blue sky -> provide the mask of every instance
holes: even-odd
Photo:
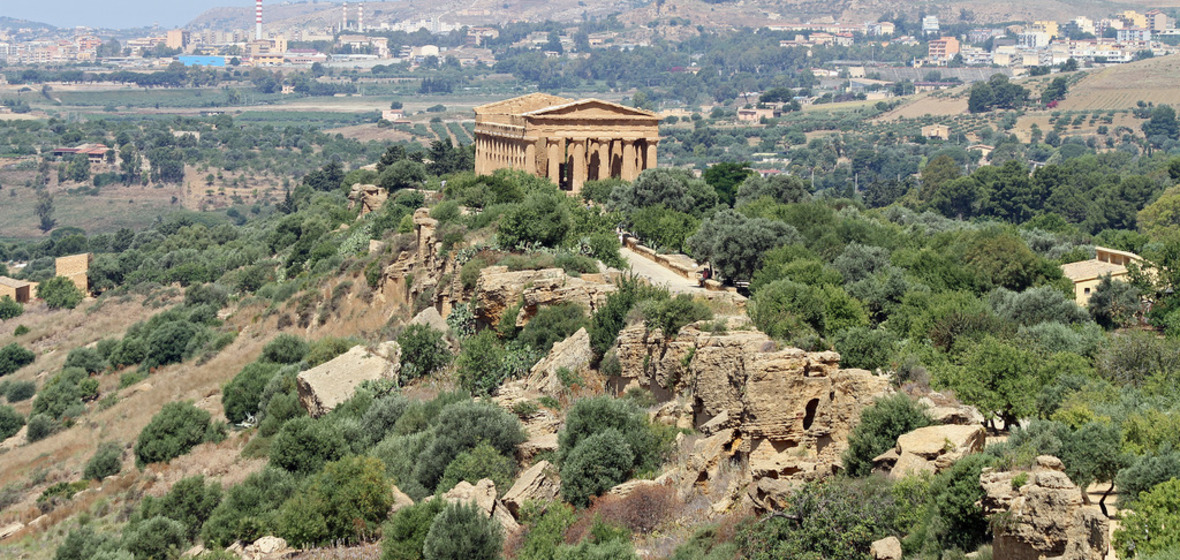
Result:
[[[169,28],[184,25],[209,8],[221,6],[253,6],[253,0],[50,0],[46,1],[30,0],[0,0],[0,15],[42,22],[61,27],[84,26],[118,28],[147,26],[157,23],[162,27]],[[263,0],[268,4],[274,0]]]

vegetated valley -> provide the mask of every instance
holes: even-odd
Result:
[[[507,91],[420,96],[414,124],[381,125],[339,103],[311,123],[306,107],[209,115],[187,110],[201,88],[172,96],[174,114],[83,109],[84,96],[34,99],[30,118],[0,119],[0,276],[37,284],[37,300],[0,299],[0,558],[72,559],[238,558],[539,559],[1002,558],[1015,554],[1174,559],[1180,498],[1180,295],[1174,291],[1180,269],[1180,125],[1168,104],[1108,94],[1114,70],[1063,70],[1050,76],[987,80],[887,102],[835,98],[752,124],[727,105],[661,121],[661,166],[631,181],[591,181],[576,195],[522,171],[475,175],[469,107]],[[1097,277],[1084,308],[1067,273],[1101,252],[1137,255],[1123,277]],[[710,290],[664,266],[671,254],[710,265]],[[57,271],[57,258],[91,253],[84,290]],[[50,156],[55,148],[87,143],[113,147],[100,159]],[[756,150],[777,155],[781,169],[755,169],[744,160]],[[929,137],[923,126],[952,125],[946,138]],[[643,105],[648,93],[627,89],[627,103]],[[1174,58],[1127,65],[1146,72]],[[151,90],[111,103],[126,108]],[[735,85],[718,83],[714,95],[729,96]],[[537,78],[518,60],[521,82]],[[640,242],[620,246],[619,228]],[[67,102],[86,118],[63,115]]]

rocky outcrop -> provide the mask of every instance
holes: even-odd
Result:
[[[902,560],[903,554],[901,543],[897,537],[890,536],[873,542],[870,546],[870,555],[873,560]]]
[[[385,379],[397,380],[400,368],[400,348],[396,342],[390,341],[382,344],[372,351],[361,345],[355,346],[343,354],[325,363],[300,373],[297,378],[297,388],[300,401],[305,410],[313,417],[318,417],[332,410],[341,403],[352,397],[357,387],[363,382]]]
[[[441,243],[437,238],[438,221],[430,217],[428,208],[420,208],[413,214],[414,234],[412,246],[404,241],[394,250],[398,255],[395,261],[384,269],[380,295],[386,301],[398,302],[408,306],[415,305],[425,300],[445,317],[459,300],[465,299],[458,275],[460,266],[453,258],[441,252]]]
[[[388,198],[388,194],[387,190],[376,185],[366,184],[354,184],[351,189],[348,197],[350,201],[350,207],[356,209],[359,205],[360,211],[360,216],[380,210]]]
[[[957,425],[951,424],[924,427],[899,436],[896,447],[873,459],[875,469],[882,472],[888,472],[890,477],[897,479],[914,474],[929,473],[936,473],[948,468],[967,454],[983,451],[986,441],[986,432],[981,425]]]
[[[626,327],[619,336],[617,354],[625,376],[611,381],[620,392],[636,386],[645,388],[664,401],[676,395],[692,395],[693,427],[719,439],[702,444],[701,458],[688,461],[696,471],[685,478],[702,483],[710,478],[709,467],[720,449],[744,465],[744,485],[772,478],[780,488],[758,489],[756,483],[747,494],[755,504],[773,502],[772,493],[785,491],[792,480],[810,480],[833,474],[839,467],[849,433],[859,420],[861,410],[890,390],[888,379],[863,370],[839,368],[839,355],[833,352],[810,353],[797,349],[779,349],[765,334],[748,329],[713,335],[688,325],[673,339],[667,340],[658,329],[649,332],[642,323]]]
[[[25,524],[18,522],[13,522],[0,528],[0,541],[8,538],[18,533],[25,528]]]
[[[618,288],[599,275],[585,275],[581,278],[568,276],[562,269],[555,268],[536,270],[509,271],[505,266],[490,266],[482,270],[475,289],[476,317],[486,325],[497,325],[506,311],[521,303],[515,322],[517,327],[523,327],[537,312],[541,307],[563,303],[576,303],[584,307],[591,314],[604,303],[608,295]]]
[[[530,390],[536,391],[552,396],[556,396],[563,390],[564,386],[557,372],[563,368],[574,374],[588,370],[593,356],[589,335],[585,328],[582,328],[565,340],[555,344],[545,358],[533,366],[526,381],[526,387]]]
[[[918,403],[925,407],[927,415],[937,424],[982,425],[985,419],[981,413],[975,407],[962,404],[939,393],[932,393],[919,399]]]
[[[411,506],[415,503],[412,498],[400,490],[397,486],[393,486],[392,489],[393,501],[390,507],[390,511],[389,513],[391,517],[396,512]]]
[[[452,503],[469,503],[474,505],[486,515],[500,523],[506,534],[510,534],[521,528],[506,506],[496,499],[497,493],[494,483],[489,479],[481,479],[474,486],[466,481],[459,482],[454,488],[443,495],[442,499]]]
[[[979,478],[986,495],[981,502],[986,513],[999,521],[992,523],[994,533],[993,557],[1011,560],[1038,560],[1050,558],[1065,560],[1103,560],[1109,549],[1109,522],[1097,507],[1083,505],[1082,491],[1064,474],[1061,460],[1051,456],[1039,456],[1032,472],[999,472],[986,468]]]
[[[521,474],[508,492],[504,496],[502,502],[514,516],[519,517],[522,509],[527,502],[543,503],[557,498],[560,491],[560,481],[558,477],[556,467],[548,461],[541,460]]]

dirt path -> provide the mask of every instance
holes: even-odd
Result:
[[[643,257],[626,247],[620,247],[620,254],[631,266],[633,272],[648,279],[654,285],[665,286],[673,293],[702,293],[706,291],[698,285],[695,281],[691,281],[673,272],[649,259]]]

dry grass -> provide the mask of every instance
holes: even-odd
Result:
[[[117,395],[117,403],[104,411],[93,406],[74,426],[44,439],[0,454],[0,487],[11,483],[23,488],[23,500],[0,513],[0,526],[12,521],[30,522],[40,515],[34,500],[50,483],[79,480],[84,465],[102,441],[118,441],[126,447],[123,475],[80,495],[7,543],[24,543],[21,558],[48,558],[65,532],[59,522],[90,508],[102,497],[132,506],[142,494],[161,495],[182,478],[199,474],[221,482],[225,487],[237,483],[266,464],[264,459],[244,459],[239,454],[254,432],[233,434],[221,444],[204,444],[166,465],[151,465],[143,473],[135,470],[130,449],[141,430],[165,403],[187,399],[223,420],[219,388],[261,353],[262,347],[278,333],[278,314],[267,315],[264,303],[254,303],[233,310],[222,329],[240,332],[232,344],[204,363],[190,362],[168,366],[153,372],[147,380],[122,390],[117,389],[118,374],[108,374],[101,379],[101,392]],[[140,297],[105,301],[95,312],[96,301],[87,302],[74,311],[52,311],[32,305],[21,319],[0,324],[0,345],[10,342],[16,323],[28,325],[32,331],[17,341],[38,351],[38,361],[10,376],[15,379],[44,379],[61,368],[69,349],[93,343],[102,338],[120,336],[131,325],[166,308],[143,308]],[[387,320],[396,305],[367,303],[357,293],[363,283],[354,281],[352,290],[341,298],[332,320],[321,327],[316,320],[309,328],[287,330],[312,340],[328,336],[355,336],[376,332]],[[341,553],[363,554],[364,546]],[[365,558],[369,556],[323,556],[327,558]],[[317,293],[327,296],[334,282]],[[20,403],[26,413],[30,402]]]

